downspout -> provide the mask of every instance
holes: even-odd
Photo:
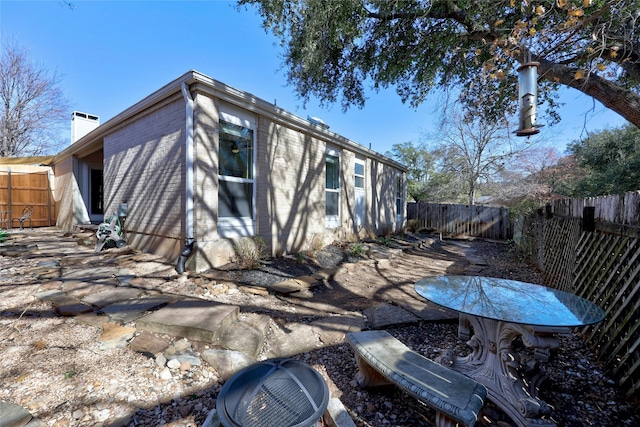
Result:
[[[185,179],[186,183],[185,194],[185,245],[178,259],[176,267],[176,271],[180,274],[185,273],[185,264],[188,257],[192,252],[195,241],[194,236],[193,214],[194,200],[194,184],[193,180],[194,172],[194,150],[193,146],[194,136],[194,123],[193,118],[194,102],[192,98],[187,84],[183,81],[181,89],[186,103],[186,120],[185,127],[186,131],[185,152]]]

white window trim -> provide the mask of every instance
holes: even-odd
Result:
[[[366,186],[366,159],[356,156],[354,164],[354,188],[363,192]],[[358,175],[355,171],[355,164],[359,164],[363,166],[363,173]],[[361,177],[363,182],[363,186],[362,187],[358,187],[355,185],[356,177]]]
[[[395,188],[396,187],[394,192],[396,196],[396,208],[398,205],[398,200],[400,200],[400,203],[403,208],[401,212],[399,211],[396,212],[396,223],[403,223],[405,214],[406,198],[406,189],[405,185],[404,174],[401,173],[396,176]],[[399,179],[401,182],[401,189],[402,187],[401,193],[399,198],[398,196],[398,183]]]
[[[360,227],[365,225],[366,221],[367,211],[366,207],[367,201],[366,193],[365,189],[367,185],[366,173],[367,171],[367,159],[356,155],[353,168],[354,176],[354,198],[353,202],[354,210],[354,221],[356,226]],[[362,218],[357,217],[360,212],[358,212],[358,197],[362,197],[363,202],[362,213]],[[356,165],[362,165],[363,170],[361,175],[356,173]],[[358,177],[362,178],[362,187],[356,186],[356,181]]]
[[[220,103],[219,120],[247,128],[252,130],[253,138],[253,155],[252,173],[253,179],[240,178],[222,175],[218,174],[218,180],[243,183],[253,183],[252,199],[252,217],[229,218],[225,217],[218,217],[217,222],[217,232],[220,237],[243,237],[256,235],[256,223],[255,219],[257,210],[256,205],[256,184],[257,180],[256,173],[257,129],[255,116],[246,111],[225,103]]]
[[[330,229],[334,229],[340,227],[341,224],[340,219],[341,213],[341,209],[340,172],[338,175],[338,188],[334,190],[335,189],[326,189],[326,178],[325,181],[325,196],[327,192],[334,192],[338,194],[338,215],[325,215],[325,228]],[[339,149],[327,146],[325,156],[325,162],[327,155],[333,156],[338,158],[339,170],[340,171],[342,167],[342,160]],[[325,199],[326,202],[326,196]]]

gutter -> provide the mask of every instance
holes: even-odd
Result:
[[[180,274],[185,273],[185,264],[188,257],[192,252],[195,241],[194,236],[193,214],[194,200],[194,151],[193,147],[194,135],[194,122],[193,118],[194,102],[189,90],[187,83],[183,82],[181,87],[186,106],[185,137],[185,245],[178,259],[176,267],[176,271]]]

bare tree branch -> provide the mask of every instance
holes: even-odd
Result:
[[[46,154],[57,149],[61,143],[60,126],[67,117],[70,109],[59,85],[60,80],[55,73],[51,73],[46,69],[31,62],[26,49],[10,42],[2,45],[2,55],[0,59],[0,157],[11,157]]]

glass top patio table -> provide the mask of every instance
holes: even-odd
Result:
[[[422,279],[414,285],[416,292],[427,300],[447,308],[469,315],[501,321],[537,326],[562,327],[576,327],[598,323],[604,319],[605,313],[599,306],[578,296],[558,290],[535,284],[505,279],[476,276],[435,276]]]

